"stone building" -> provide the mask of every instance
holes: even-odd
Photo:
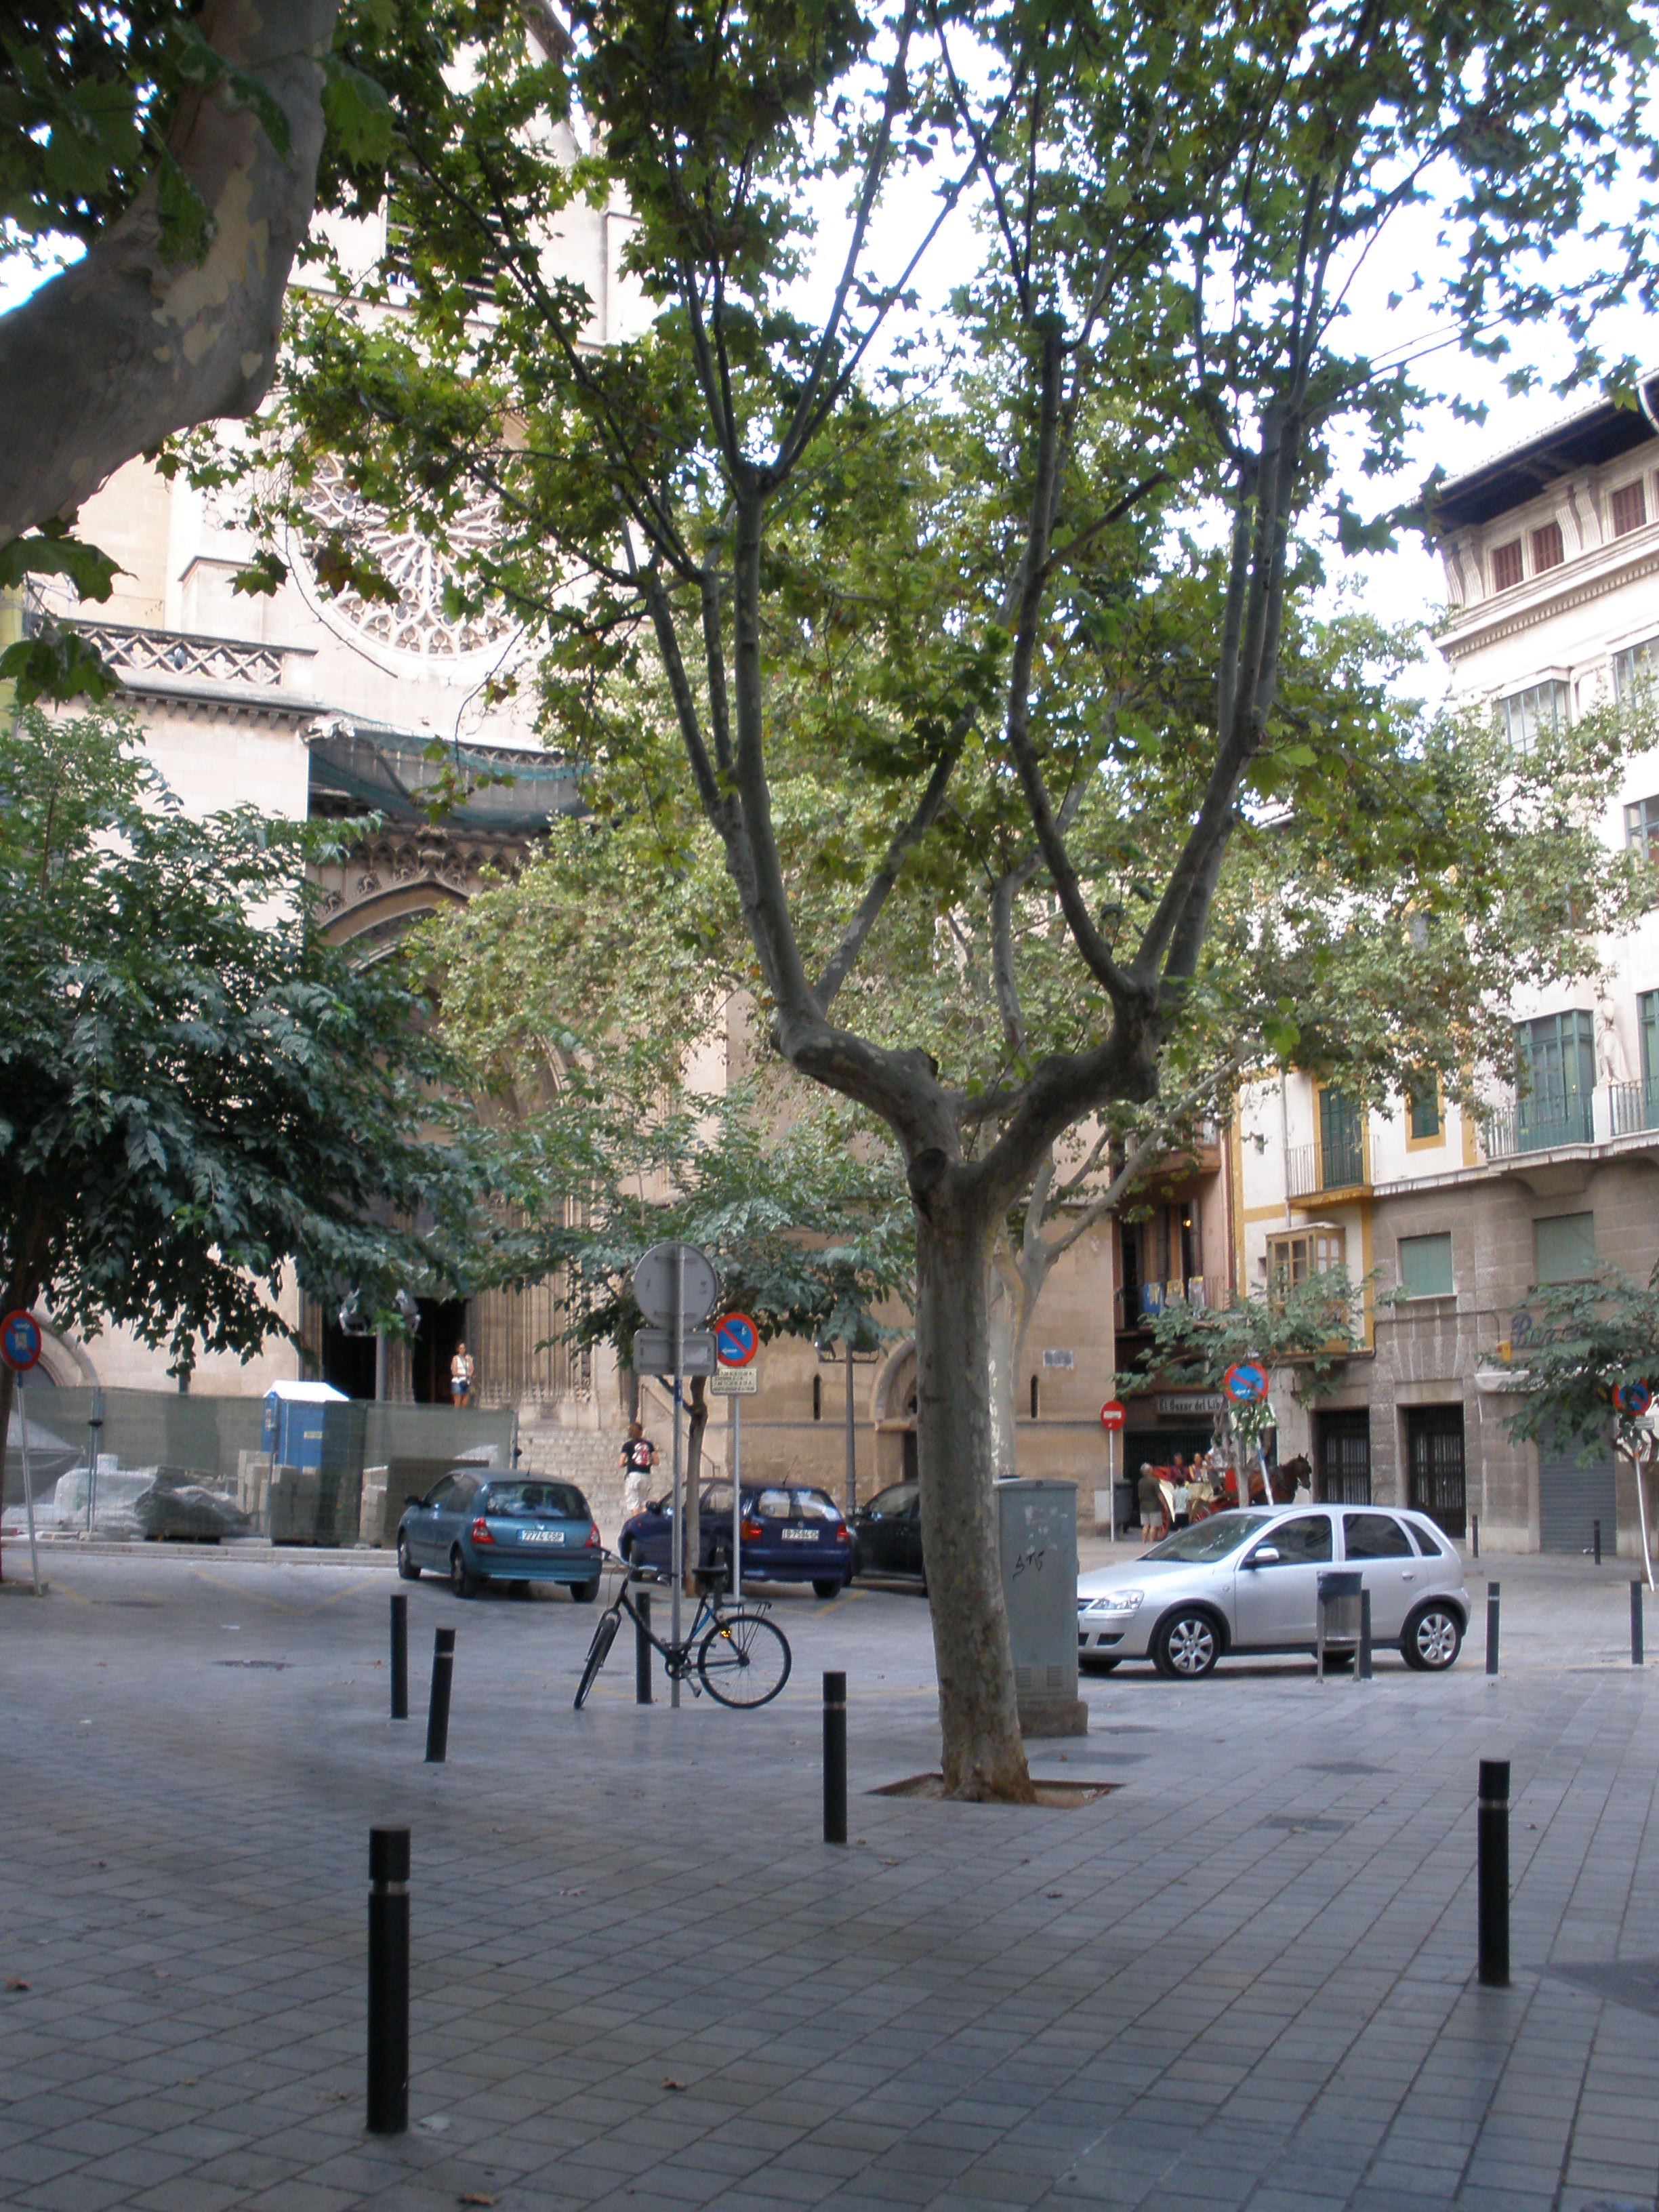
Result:
[[[1645,1279],[1659,1250],[1659,908],[1620,940],[1602,945],[1600,979],[1518,998],[1512,1009],[1514,1063],[1472,1114],[1439,1097],[1395,1101],[1388,1115],[1368,1115],[1302,1074],[1255,1090],[1243,1103],[1239,1152],[1243,1279],[1258,1286],[1341,1261],[1399,1301],[1368,1300],[1358,1351],[1337,1393],[1311,1410],[1279,1399],[1281,1454],[1307,1449],[1323,1496],[1421,1504],[1461,1536],[1475,1514],[1493,1540],[1514,1548],[1577,1551],[1589,1545],[1594,1522],[1627,1553],[1639,1548],[1635,1494],[1608,1453],[1589,1462],[1512,1443],[1506,1425],[1516,1402],[1493,1353],[1525,1339],[1532,1291],[1611,1264]],[[1635,408],[1598,402],[1438,489],[1436,507],[1449,605],[1439,638],[1456,701],[1490,707],[1516,748],[1602,701],[1631,699],[1659,653],[1659,380]],[[1659,755],[1631,755],[1601,829],[1607,843],[1659,860]]]

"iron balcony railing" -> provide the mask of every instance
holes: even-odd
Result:
[[[1358,1137],[1328,1148],[1315,1143],[1290,1147],[1287,1160],[1289,1194],[1293,1198],[1313,1196],[1323,1193],[1364,1187],[1366,1182],[1363,1140]]]
[[[1612,1135],[1618,1137],[1659,1128],[1659,1082],[1636,1081],[1609,1085]]]
[[[1182,1299],[1195,1311],[1224,1309],[1231,1302],[1231,1292],[1225,1276],[1213,1275],[1142,1285],[1127,1295],[1121,1289],[1115,1293],[1115,1319],[1120,1332],[1146,1327],[1153,1318]]]
[[[1572,1099],[1534,1102],[1492,1113],[1484,1119],[1481,1133],[1483,1148],[1488,1159],[1507,1158],[1566,1146],[1587,1145],[1595,1140],[1594,1100],[1589,1096]]]

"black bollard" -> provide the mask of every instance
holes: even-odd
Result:
[[[408,1684],[407,1596],[403,1594],[394,1594],[391,1599],[391,1718],[404,1721],[409,1717]]]
[[[1472,1559],[1478,1562],[1480,1555],[1479,1538],[1480,1534],[1480,1523],[1478,1513],[1471,1516]]]
[[[368,1911],[368,2130],[379,2135],[405,2132],[408,2125],[410,1901],[408,1886],[410,1863],[410,1832],[404,1828],[371,1828]]]
[[[1486,1674],[1495,1678],[1498,1672],[1499,1636],[1499,1583],[1493,1581],[1488,1583],[1486,1611]]]
[[[1632,1579],[1631,1585],[1631,1652],[1632,1666],[1639,1667],[1644,1664],[1644,1586],[1641,1579]]]
[[[1506,1988],[1510,1982],[1510,1939],[1509,1825],[1510,1761],[1482,1759],[1479,1762],[1478,1828],[1478,1910],[1479,1980],[1485,1985]]]
[[[1355,1678],[1362,1681],[1372,1680],[1372,1620],[1371,1594],[1368,1588],[1361,1592],[1359,1641]]]
[[[435,1631],[426,1751],[427,1763],[444,1763],[446,1759],[455,1644],[455,1630],[440,1627]]]
[[[846,1674],[826,1671],[823,1675],[823,1839],[828,1844],[845,1844],[848,1839]]]
[[[652,1645],[649,1634],[650,1601],[648,1594],[641,1590],[634,1600],[639,1617],[635,1625],[635,1686],[636,1705],[647,1705],[653,1703]]]
[[[1601,1524],[1599,1518],[1593,1521],[1593,1553],[1594,1564],[1598,1566],[1601,1564]]]

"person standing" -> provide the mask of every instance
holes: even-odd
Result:
[[[642,1424],[637,1419],[631,1423],[619,1457],[623,1472],[623,1515],[625,1521],[642,1510],[647,1502],[651,1473],[657,1457],[655,1448],[644,1435]]]
[[[463,1340],[458,1346],[451,1364],[452,1406],[457,1410],[470,1408],[472,1401],[475,1376],[475,1364]]]

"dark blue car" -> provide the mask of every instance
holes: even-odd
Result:
[[[457,1596],[471,1598],[489,1580],[526,1584],[538,1582],[564,1584],[576,1601],[591,1601],[598,1594],[603,1558],[599,1533],[583,1493],[568,1483],[459,1468],[447,1472],[423,1499],[410,1498],[398,1529],[398,1571],[406,1580],[417,1580],[424,1569],[447,1575]]]
[[[823,1490],[797,1486],[744,1486],[740,1493],[740,1562],[743,1582],[810,1582],[820,1599],[836,1596],[851,1577],[852,1551],[847,1524],[832,1499]],[[624,1524],[618,1544],[623,1557],[635,1564],[665,1570],[672,1565],[672,1506],[665,1497],[651,1504]],[[707,1569],[730,1559],[733,1493],[730,1484],[716,1480],[700,1492],[700,1565]]]

